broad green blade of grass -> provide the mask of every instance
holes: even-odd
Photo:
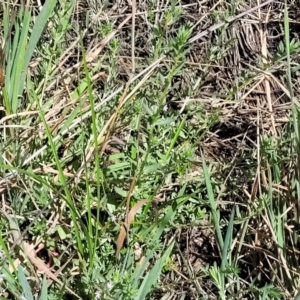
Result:
[[[35,21],[35,23],[32,29],[29,41],[26,50],[23,63],[22,66],[22,71],[21,75],[19,79],[19,86],[17,91],[19,95],[21,95],[23,91],[26,74],[30,61],[35,49],[37,44],[40,39],[42,33],[49,19],[49,18],[53,11],[55,6],[56,6],[57,0],[52,0],[50,1],[45,1],[45,2],[41,11]],[[25,37],[26,39],[26,43],[27,41],[27,37]]]
[[[30,23],[32,20],[30,7],[25,6],[21,6],[15,24],[14,41],[13,39],[11,47],[6,47],[8,51],[11,49],[11,56],[9,57],[10,63],[8,63],[6,71],[7,74],[5,84],[8,96],[8,102],[6,108],[8,114],[16,113],[21,102],[20,98],[23,93],[25,79],[30,61],[32,56],[46,24],[56,4],[57,0],[52,0],[50,1],[46,1],[41,12],[35,20],[35,23],[31,31],[30,28]],[[29,31],[31,32],[30,37],[28,42]],[[9,22],[13,22],[16,20],[12,20]]]
[[[161,258],[157,260],[157,261],[154,266],[146,275],[140,287],[136,297],[134,298],[137,300],[141,300],[145,299],[149,292],[150,292],[153,285],[157,280],[160,275],[162,269],[165,261],[169,257],[172,250],[174,246],[175,242],[173,241],[168,247]]]
[[[299,290],[294,299],[295,300],[300,300],[300,290]]]
[[[155,254],[155,249],[149,249],[146,253],[144,260],[143,259],[142,264],[136,266],[136,267],[133,274],[134,281],[133,282],[133,286],[138,289],[140,281],[144,273],[147,268],[150,259],[153,258],[154,252]]]
[[[27,280],[24,273],[23,268],[20,264],[18,267],[18,273],[20,282],[23,290],[23,294],[26,300],[34,300],[31,289]]]
[[[228,265],[227,261],[228,262],[227,258],[230,247],[232,240],[233,231],[233,227],[235,212],[235,208],[234,206],[231,212],[230,218],[228,226],[226,233],[224,244],[224,246],[222,250],[221,270],[221,272],[225,272],[226,266]]]
[[[24,84],[23,85],[21,93],[19,93],[21,75],[25,72],[24,67],[24,58],[26,54],[27,43],[27,39],[30,28],[29,29],[31,18],[30,12],[27,7],[25,8],[22,7],[19,12],[15,28],[15,33],[13,42],[12,46],[12,50],[11,65],[12,65],[11,72],[7,74],[5,84],[8,96],[8,105],[6,108],[8,114],[16,113],[20,102],[19,96],[22,95]]]
[[[40,300],[47,300],[48,298],[48,286],[47,281],[45,276],[43,279],[43,280],[41,292]]]
[[[168,300],[170,296],[170,293],[166,293],[161,299],[162,300]]]

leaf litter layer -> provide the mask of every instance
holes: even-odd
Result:
[[[26,6],[2,3],[5,81],[2,92],[1,139],[1,229],[2,273],[6,275],[0,284],[4,298],[19,298],[24,294],[47,299],[45,289],[53,299],[73,294],[74,298],[133,299],[293,299],[298,290],[298,218],[297,129],[291,119],[291,103],[297,109],[299,40],[298,25],[299,8],[295,1],[287,2],[290,26],[288,31],[284,3],[272,1],[262,3],[210,1],[192,2],[101,2],[91,1],[74,1],[64,4],[31,3]]]

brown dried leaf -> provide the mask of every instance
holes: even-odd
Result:
[[[134,206],[133,206],[128,215],[127,220],[125,220],[125,222],[122,227],[116,243],[117,248],[116,253],[116,257],[118,257],[121,249],[123,246],[127,231],[128,231],[131,224],[133,220],[135,215],[140,208],[145,204],[151,200],[145,199],[138,201]]]

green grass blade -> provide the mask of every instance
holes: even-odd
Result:
[[[210,178],[209,171],[206,165],[205,160],[202,153],[203,168],[204,174],[207,190],[209,201],[211,211],[214,224],[214,227],[217,235],[218,243],[220,247],[221,252],[224,246],[224,243],[220,228],[220,223],[219,225],[220,220],[218,210],[217,212],[216,204]]]
[[[29,31],[29,26],[31,18],[30,11],[25,7],[24,12],[22,7],[19,13],[18,19],[20,23],[16,25],[16,33],[14,37],[12,53],[13,53],[13,60],[11,74],[6,78],[8,97],[9,101],[7,109],[8,113],[16,113],[18,108],[19,102],[19,95],[21,95],[23,91],[20,93],[19,92],[20,81],[22,72],[24,72],[24,57],[26,52],[27,42],[27,38]],[[22,23],[22,26],[19,24]]]
[[[148,293],[150,292],[153,285],[157,280],[160,275],[162,269],[165,261],[169,257],[172,250],[174,246],[175,242],[173,241],[168,247],[167,249],[161,258],[156,262],[154,266],[151,270],[145,277],[140,287],[137,296],[134,298],[137,300],[141,300],[145,299]]]
[[[5,242],[4,241],[5,236],[4,238],[1,232],[0,234],[0,244],[1,248],[9,262],[9,263],[12,267],[14,272],[15,270],[16,272],[16,269],[10,254],[11,254],[7,247]]]
[[[298,292],[295,297],[294,300],[300,300],[300,290],[299,288]]]
[[[168,160],[169,156],[170,158],[171,151],[172,151],[177,140],[184,124],[185,120],[185,117],[180,123],[173,138],[171,142],[171,144],[165,156],[165,160]]]
[[[53,138],[51,134],[49,126],[46,121],[45,117],[45,113],[42,108],[37,98],[36,98],[36,102],[38,107],[40,117],[44,126],[46,133],[54,159],[59,175],[59,180],[63,188],[65,195],[65,200],[70,209],[71,215],[71,217],[74,223],[74,228],[76,233],[76,237],[78,249],[81,254],[83,255],[84,250],[83,249],[82,241],[80,235],[79,227],[78,227],[80,216],[72,200],[72,199],[68,184],[67,185],[67,180],[63,172],[63,171],[60,159],[59,159],[55,143],[54,144]],[[34,96],[36,97],[36,95],[32,95]]]
[[[31,289],[27,280],[24,273],[23,268],[20,264],[18,267],[18,272],[19,278],[23,291],[26,300],[34,300],[34,298],[32,294]]]
[[[17,92],[20,94],[22,94],[24,88],[24,84],[27,70],[32,56],[43,31],[54,8],[57,2],[57,0],[50,0],[52,1],[47,1],[45,2],[41,11],[37,18],[33,27],[24,58],[24,61],[22,65],[22,73],[20,78],[19,85]]]
[[[292,105],[293,128],[295,131],[295,145],[297,156],[297,167],[298,169],[296,173],[297,178],[296,182],[297,196],[297,216],[296,222],[300,225],[300,185],[299,181],[300,159],[300,138],[299,134],[300,128],[300,121],[299,123],[300,114],[294,101],[294,94],[292,82],[291,70],[290,47],[289,48],[290,42],[290,29],[289,24],[288,7],[287,0],[284,0],[284,30],[286,50],[287,60],[287,81],[291,99]],[[294,242],[297,243],[298,235],[295,230],[294,237]]]
[[[224,244],[224,246],[222,250],[222,255],[221,268],[221,272],[224,272],[226,268],[227,262],[227,257],[228,253],[232,239],[233,231],[233,225],[235,212],[235,208],[234,206],[231,212],[230,218],[228,226],[226,233]]]
[[[40,300],[47,300],[48,298],[48,286],[46,278],[44,277],[43,279],[42,288]]]
[[[92,88],[90,76],[86,60],[85,55],[83,44],[81,44],[82,48],[84,68],[85,72],[86,79],[88,92],[88,98],[90,103],[92,124],[93,141],[95,149],[98,149],[98,139],[97,124],[95,108],[95,100],[92,92]],[[90,268],[93,268],[94,259],[98,241],[99,231],[98,222],[96,222],[95,227],[95,232],[92,232],[91,213],[91,200],[88,193],[87,195],[88,199],[88,229],[91,236],[94,236],[94,240],[91,244],[93,249],[89,249],[90,255]],[[95,162],[96,174],[97,200],[98,198],[97,205],[97,212],[96,219],[99,220],[100,218],[100,201],[101,197],[100,190],[100,185],[102,174],[100,168],[100,161],[99,152],[95,150]],[[89,191],[89,186],[86,180],[86,187]],[[88,174],[87,168],[86,171]]]

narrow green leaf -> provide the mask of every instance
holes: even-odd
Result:
[[[221,272],[224,272],[227,264],[227,260],[228,250],[229,250],[232,239],[233,230],[233,226],[235,211],[235,206],[234,206],[231,212],[230,218],[228,226],[226,233],[225,239],[224,246],[222,250],[222,255],[221,268]]]
[[[128,168],[130,168],[130,163],[128,162],[121,162],[123,163],[119,163],[112,165],[111,165],[106,168],[111,171],[115,171],[122,170]]]
[[[38,42],[52,12],[57,2],[57,0],[51,0],[49,1],[45,1],[45,2],[41,11],[37,18],[33,27],[26,51],[23,64],[22,65],[22,74],[19,83],[18,94],[22,94],[24,88],[24,84],[27,70],[32,56],[34,52],[36,46]]]
[[[44,276],[43,281],[41,295],[40,300],[47,300],[48,298],[48,290],[47,281],[45,277]]]
[[[120,188],[115,186],[114,189],[116,193],[122,197],[126,197],[127,196],[127,192],[124,190]]]
[[[209,173],[208,169],[206,165],[205,160],[202,153],[203,168],[205,179],[207,190],[209,200],[210,208],[212,213],[213,223],[214,221],[214,226],[217,236],[219,245],[221,249],[223,249],[224,243],[220,228],[219,219],[219,215],[216,209],[216,205],[215,201],[212,187]]]
[[[141,300],[145,299],[148,294],[151,290],[152,287],[155,283],[160,275],[161,271],[166,260],[169,256],[174,246],[174,240],[169,246],[163,255],[155,264],[151,271],[147,273],[140,287],[137,295],[135,299],[137,300]]]
[[[152,173],[162,168],[162,167],[161,163],[156,163],[145,167],[144,170],[144,174],[147,174]]]
[[[31,289],[27,280],[24,273],[23,268],[20,264],[18,267],[18,272],[20,283],[22,287],[24,295],[26,300],[34,300],[31,290]]]
[[[17,33],[14,38],[13,47],[13,65],[10,76],[5,80],[10,83],[7,85],[7,89],[9,102],[9,106],[8,108],[11,113],[16,113],[19,103],[19,95],[21,95],[23,91],[23,87],[21,93],[19,91],[20,82],[22,71],[25,75],[24,66],[24,58],[26,51],[28,32],[29,34],[29,26],[31,17],[28,9],[24,9],[24,16],[23,13],[23,9],[21,9],[19,13],[19,23],[22,23],[22,26],[20,30],[20,24],[16,24],[16,28]]]

